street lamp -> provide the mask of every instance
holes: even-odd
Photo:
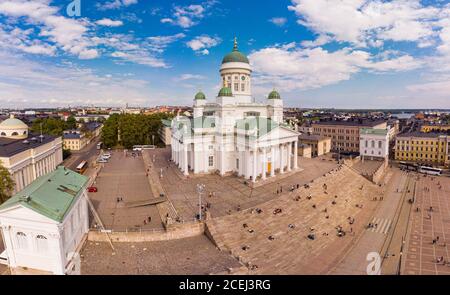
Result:
[[[205,185],[203,184],[197,184],[197,191],[199,195],[199,220],[202,220],[202,210],[201,205],[202,203],[201,196],[205,188]]]

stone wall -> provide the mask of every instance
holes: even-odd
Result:
[[[196,222],[178,224],[168,227],[165,231],[164,229],[158,230],[148,231],[126,232],[113,232],[107,233],[99,231],[92,230],[89,232],[88,239],[89,241],[102,242],[108,242],[108,235],[112,242],[144,242],[161,241],[186,238],[200,235],[204,234],[205,227],[204,223]]]
[[[370,180],[376,184],[379,184],[383,178],[387,170],[388,165],[388,161],[386,159],[381,166],[378,168],[372,176]]]

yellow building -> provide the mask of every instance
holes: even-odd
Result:
[[[28,133],[28,126],[18,119],[12,117],[0,123],[0,162],[9,172],[15,183],[13,194],[21,190],[32,182],[37,178],[55,170],[57,166],[61,164],[63,160],[62,151],[62,142],[61,137],[43,136],[37,136]]]
[[[432,133],[414,132],[412,133],[407,133],[398,135],[396,140],[395,149],[395,159],[399,161],[406,161],[413,162],[424,165],[445,166],[450,166],[450,136],[437,133]]]
[[[88,141],[88,140],[85,135],[81,132],[77,130],[73,130],[69,131],[64,131],[63,138],[63,142],[64,148],[73,151],[78,151],[82,149],[87,145]]]
[[[445,132],[450,130],[450,125],[435,125],[427,124],[421,126],[421,132]]]
[[[315,157],[323,155],[329,153],[331,149],[331,138],[317,135],[311,135],[303,134],[298,137],[299,139],[299,144],[303,144],[308,145],[311,147],[311,157]]]

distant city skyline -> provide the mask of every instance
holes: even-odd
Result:
[[[238,38],[240,50],[249,56],[253,69],[253,93],[257,101],[262,101],[274,87],[279,91],[286,107],[349,109],[450,109],[450,4],[440,0],[344,1],[309,0],[244,1],[237,4],[228,0],[180,1],[109,0],[93,1],[81,0],[81,16],[67,16],[66,9],[71,0],[5,0],[0,2],[0,108],[66,107],[70,105],[122,106],[126,105],[148,107],[159,105],[190,106],[196,92],[201,89],[210,100],[218,94],[220,79],[218,70],[222,57],[232,49],[234,36]]]

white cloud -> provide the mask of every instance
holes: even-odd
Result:
[[[138,0],[112,0],[104,3],[99,3],[97,4],[97,8],[100,10],[106,10],[119,9],[125,6],[129,6],[133,4],[137,4],[138,2]]]
[[[58,9],[50,5],[48,0],[33,0],[29,1],[21,0],[5,0],[0,3],[0,15],[4,15],[9,18],[17,19],[24,17],[28,23],[40,28],[39,35],[41,39],[45,38],[47,43],[52,43],[60,49],[71,54],[76,55],[83,58],[88,56],[94,58],[99,55],[94,48],[90,48],[92,45],[87,35],[89,30],[86,22],[82,20],[67,18],[58,14]],[[45,52],[44,48],[50,49],[54,45],[47,44],[32,48],[27,51],[32,52],[36,52],[40,53]],[[45,41],[39,40],[42,44]]]
[[[350,48],[344,48],[332,52],[319,48],[300,48],[295,46],[291,43],[284,46],[272,47],[265,48],[261,50],[253,52],[249,57],[252,63],[255,74],[254,85],[264,85],[275,86],[286,91],[291,91],[297,89],[311,89],[333,84],[350,79],[355,74],[365,70],[377,73],[386,72],[405,71],[415,69],[421,66],[421,63],[408,55],[402,55],[387,57],[381,57],[373,56],[367,52],[360,50],[354,50]]]
[[[183,74],[173,79],[176,81],[180,81],[193,80],[202,80],[206,79],[206,77],[201,75],[195,74]]]
[[[28,60],[25,56],[13,55],[0,51],[0,107],[32,107],[45,105],[50,106],[84,105],[89,104],[123,106],[126,102],[143,105],[153,99],[156,103],[158,99],[148,95],[152,93],[148,81],[124,77],[110,77],[96,73],[91,69],[77,67],[70,63],[62,65],[43,63]]]
[[[368,41],[385,40],[400,41],[425,42],[435,34],[433,30],[434,22],[436,17],[440,12],[439,7],[427,6],[423,6],[420,0],[403,0],[381,1],[351,0],[292,0],[292,4],[288,10],[294,11],[299,18],[298,22],[319,34],[326,34],[332,36],[335,40],[343,42],[349,42],[359,46],[367,46]]]
[[[288,20],[284,17],[274,17],[269,20],[269,21],[277,26],[280,26],[281,27],[285,25],[287,21]]]
[[[221,43],[221,39],[217,37],[211,37],[207,35],[203,35],[196,37],[186,43],[187,46],[197,53],[205,55],[209,54],[209,50],[208,49],[216,46],[220,44]]]
[[[214,0],[210,0],[204,2],[200,4],[194,4],[183,6],[175,6],[172,13],[171,17],[167,17],[160,19],[161,23],[168,23],[179,26],[186,29],[198,24],[200,20],[204,18],[207,11],[218,2]]]
[[[96,21],[96,24],[104,26],[112,27],[116,27],[124,25],[123,24],[123,22],[119,20],[115,21],[108,18],[103,18],[103,19]]]

